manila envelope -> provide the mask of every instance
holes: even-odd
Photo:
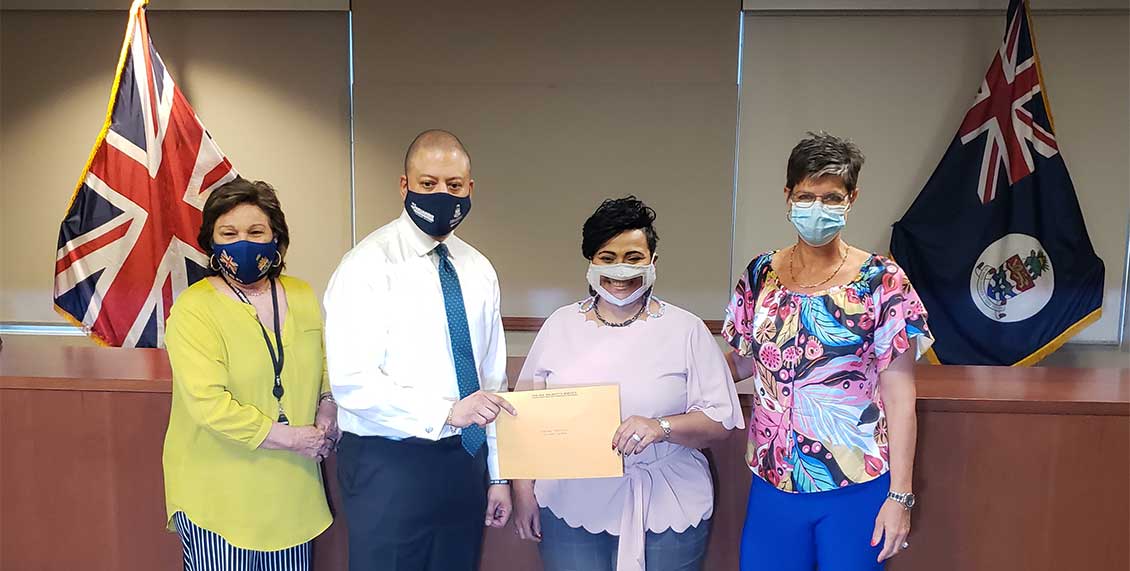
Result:
[[[518,415],[500,414],[496,420],[500,477],[504,479],[564,479],[618,477],[623,475],[623,460],[612,448],[612,438],[621,423],[618,385],[609,385],[498,393],[515,407]]]

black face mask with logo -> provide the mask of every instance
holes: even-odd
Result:
[[[405,198],[405,209],[409,216],[421,231],[433,237],[442,237],[452,233],[459,224],[465,219],[471,208],[471,197],[457,197],[445,192],[437,192],[425,194],[415,192],[408,188]]]

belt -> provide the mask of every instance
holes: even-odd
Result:
[[[625,474],[629,483],[629,490],[621,517],[619,543],[617,555],[617,571],[645,571],[645,554],[646,530],[645,525],[653,481],[652,472],[669,463],[688,450],[681,447],[666,455],[648,462],[637,462],[625,465]]]

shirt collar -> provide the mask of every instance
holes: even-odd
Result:
[[[433,237],[423,232],[412,220],[409,216],[406,211],[402,211],[399,221],[402,228],[402,234],[411,252],[417,256],[427,256],[441,243]],[[458,240],[453,232],[444,242],[448,245],[449,256],[455,258],[455,253],[453,249]]]

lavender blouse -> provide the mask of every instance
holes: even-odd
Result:
[[[545,321],[528,355],[519,378],[519,388],[557,388],[583,385],[620,384],[622,420],[634,415],[652,418],[699,411],[728,429],[744,428],[743,417],[729,369],[719,346],[700,318],[675,306],[660,302],[663,308],[658,316],[653,315],[622,328],[599,326],[580,311],[581,303],[560,308]],[[618,571],[645,570],[644,550],[645,532],[683,531],[712,516],[713,492],[707,461],[700,451],[668,442],[657,442],[639,454],[625,458],[625,476],[616,478],[536,481],[535,490],[538,503],[573,527],[582,527],[592,533],[606,532],[619,536]]]

